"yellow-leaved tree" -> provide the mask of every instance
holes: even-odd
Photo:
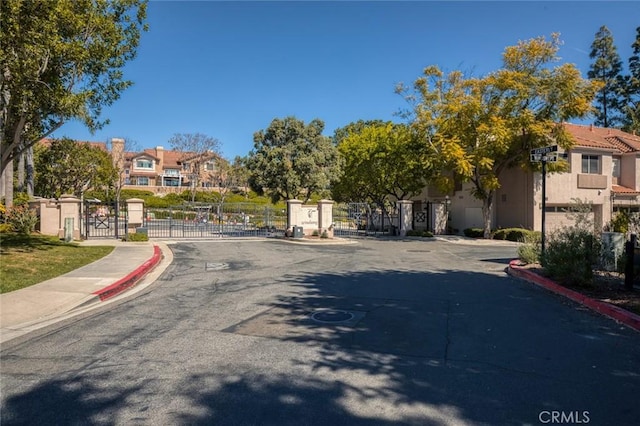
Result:
[[[561,43],[557,34],[552,34],[550,39],[539,37],[506,48],[503,54],[503,67],[482,77],[467,78],[458,70],[446,75],[436,66],[427,67],[410,89],[401,85],[396,89],[413,105],[409,115],[413,126],[427,146],[433,164],[437,163],[441,169],[451,171],[450,175],[443,174],[439,182],[440,187],[451,188],[454,177],[472,183],[472,195],[482,201],[485,239],[490,237],[492,212],[495,193],[500,186],[500,174],[510,167],[530,167],[529,154],[531,149],[554,144],[566,149],[571,148],[573,141],[561,126],[562,122],[586,117],[593,111],[592,102],[600,84],[582,77],[580,72],[573,64],[561,63],[557,55]]]

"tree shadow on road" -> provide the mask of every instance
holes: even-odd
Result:
[[[566,305],[536,288],[504,274],[442,270],[377,270],[350,272],[292,272],[278,279],[288,290],[263,302],[260,313],[223,329],[215,330],[202,342],[188,340],[189,349],[169,351],[175,357],[183,353],[198,360],[183,367],[181,359],[169,359],[160,371],[144,370],[145,380],[133,386],[124,384],[115,387],[118,366],[102,366],[107,375],[49,380],[6,400],[2,416],[3,424],[115,424],[117,419],[135,419],[139,408],[127,404],[127,398],[141,398],[157,408],[156,418],[165,424],[206,425],[394,425],[535,424],[542,409],[592,410],[592,422],[623,424],[635,418],[633,410],[610,412],[609,406],[633,406],[634,390],[640,390],[634,363],[638,358],[637,337]],[[354,314],[335,322],[317,322],[312,317],[315,312],[339,312]],[[136,339],[138,357],[151,353],[157,356],[158,347],[144,349],[150,340]],[[611,359],[610,364],[593,368],[593,359]],[[159,382],[172,394],[154,396]],[[154,399],[181,402],[170,407],[159,405]],[[205,345],[219,342],[227,349],[215,351]],[[172,344],[166,339],[179,337],[167,331],[162,344]],[[221,282],[216,294],[225,294],[225,285]],[[225,359],[213,358],[212,353],[224,354]]]
[[[59,379],[47,381],[37,385],[26,392],[7,398],[2,407],[1,422],[3,426],[16,425],[73,425],[96,424],[113,424],[115,413],[127,406],[127,397],[135,394],[143,389],[144,385],[128,386],[123,385],[104,387],[104,383],[110,382],[108,373],[97,376],[78,376],[68,379]]]

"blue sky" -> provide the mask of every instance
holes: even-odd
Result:
[[[563,61],[576,64],[585,78],[591,61],[588,56],[595,34],[602,25],[609,27],[625,67],[640,20],[640,4],[636,2],[529,2],[339,1],[230,2],[214,1],[150,1],[148,8],[149,31],[143,34],[137,58],[124,67],[125,77],[135,82],[114,105],[104,109],[103,115],[112,122],[93,135],[78,122],[70,122],[54,133],[52,137],[68,137],[79,140],[106,141],[114,137],[125,137],[138,149],[160,146],[170,147],[168,141],[175,133],[202,133],[220,140],[224,157],[244,156],[252,149],[254,132],[267,128],[273,119],[294,116],[307,122],[317,117],[325,122],[325,134],[330,137],[335,129],[361,119],[401,120],[395,115],[407,103],[393,91],[398,82],[412,83],[427,65],[437,65],[445,71],[460,70],[479,76],[500,68],[503,49],[520,41],[559,32],[564,43],[559,53]]]

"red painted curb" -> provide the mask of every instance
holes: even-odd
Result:
[[[606,316],[626,325],[640,332],[640,316],[611,304],[593,299],[582,294],[562,286],[547,278],[543,277],[517,265],[518,259],[511,261],[507,270],[510,275],[526,280],[555,293],[562,295],[578,303]]]
[[[99,297],[100,301],[104,301],[134,286],[139,280],[156,266],[162,258],[162,254],[160,248],[156,245],[154,245],[154,252],[153,256],[132,272],[123,278],[108,286],[93,293]]]

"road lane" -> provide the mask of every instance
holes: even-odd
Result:
[[[171,244],[174,260],[150,292],[51,331],[1,353],[2,424],[285,424],[377,424],[539,424],[554,413],[593,424],[631,425],[640,415],[635,401],[640,390],[640,334],[503,273],[507,260],[515,256],[514,245],[478,246],[427,240],[401,241],[364,239],[353,245],[313,246],[271,241],[198,242]]]

